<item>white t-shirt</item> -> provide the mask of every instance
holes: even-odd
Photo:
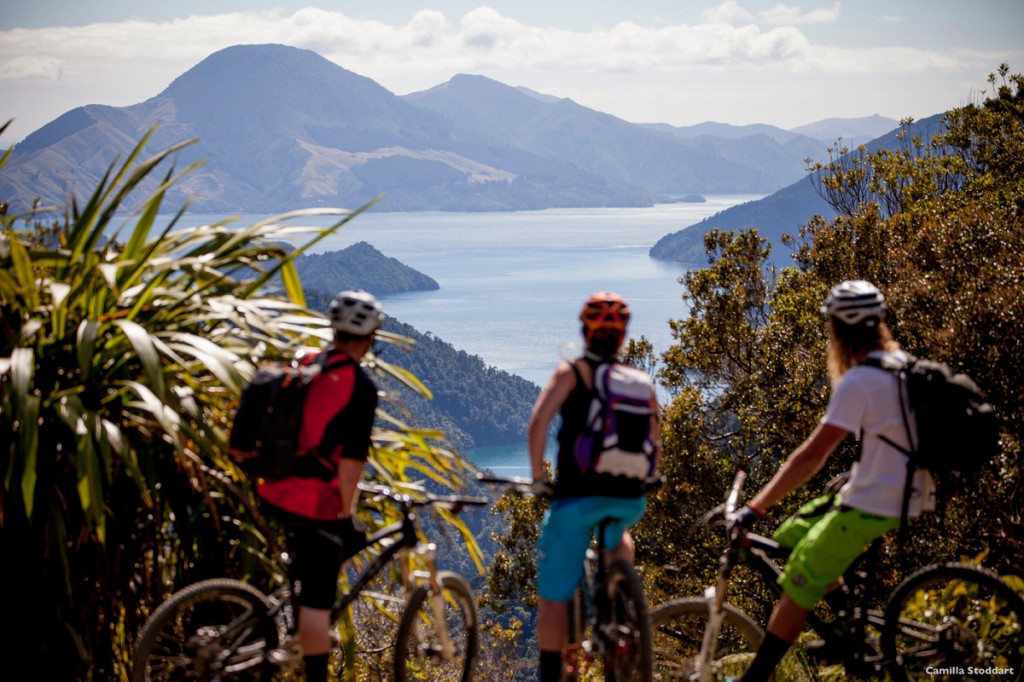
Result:
[[[873,514],[899,518],[901,513],[907,467],[907,457],[878,437],[882,434],[900,446],[909,448],[899,395],[902,388],[895,374],[872,367],[854,366],[843,375],[835,386],[821,421],[858,435],[863,430],[861,459],[853,466],[849,480],[840,492],[842,504]],[[935,483],[928,471],[916,469],[908,514],[912,517],[935,508]],[[890,358],[899,362],[906,361],[907,355],[901,350],[893,352],[873,351],[871,357]],[[911,418],[911,430],[916,440],[916,430]]]

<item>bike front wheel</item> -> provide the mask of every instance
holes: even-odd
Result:
[[[441,595],[435,595],[427,584],[419,586],[409,596],[397,630],[395,652],[394,675],[396,682],[411,680],[452,681],[469,682],[479,647],[479,637],[476,605],[469,585],[461,576],[448,572],[439,572],[436,580],[441,587]]]
[[[655,680],[690,680],[695,671],[709,616],[709,607],[705,598],[691,597],[666,602],[652,611],[651,616]],[[764,634],[762,628],[748,615],[730,604],[725,603],[714,656],[710,662],[707,680],[723,680],[727,676],[740,677],[759,646]]]
[[[977,567],[958,564],[943,564],[924,568],[908,578],[896,588],[886,607],[885,622],[880,641],[883,653],[891,663],[889,672],[895,681],[956,679],[1021,681],[1024,661],[1024,598],[991,572]]]
[[[186,680],[218,680],[222,679],[263,681],[271,679],[274,667],[267,662],[266,654],[277,649],[279,642],[277,626],[270,614],[271,603],[263,593],[248,584],[233,579],[212,579],[193,584],[175,593],[155,610],[141,631],[134,650],[131,682]]]
[[[641,581],[630,563],[621,559],[612,563],[607,572],[605,597],[607,609],[603,623],[599,623],[602,632],[593,634],[605,640],[605,678],[610,682],[648,682],[652,679],[652,648],[651,629],[646,602]]]

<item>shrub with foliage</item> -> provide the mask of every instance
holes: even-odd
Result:
[[[762,486],[821,416],[830,391],[825,365],[826,325],[818,309],[829,288],[838,281],[855,278],[873,280],[887,295],[894,334],[910,353],[943,361],[973,377],[1000,413],[1003,452],[975,480],[940,479],[940,511],[913,522],[907,546],[886,545],[884,581],[890,582],[913,567],[938,560],[986,555],[986,563],[1001,572],[1016,571],[1024,546],[1020,433],[1024,433],[1024,118],[1024,78],[1003,66],[992,76],[980,102],[947,112],[944,131],[930,140],[902,138],[901,147],[874,152],[841,150],[830,162],[813,167],[822,194],[840,215],[833,220],[814,219],[789,239],[797,265],[777,271],[767,267],[767,244],[755,231],[707,233],[708,266],[682,277],[690,316],[671,323],[676,342],[662,357],[661,379],[674,396],[664,415],[668,485],[653,501],[636,531],[640,563],[645,563],[655,605],[661,598],[697,593],[713,574],[721,536],[690,533],[701,512],[719,503],[734,470],[747,469],[750,489]],[[849,437],[820,474],[773,512],[761,530],[767,531],[854,460],[855,445]],[[753,589],[744,595],[756,616],[771,606],[765,592]]]
[[[172,158],[187,142],[144,159],[146,136],[122,164],[116,162],[82,206],[72,197],[64,208],[38,208],[22,215],[0,215],[0,507],[0,547],[6,587],[3,611],[18,618],[2,642],[6,660],[22,660],[39,679],[124,679],[135,634],[150,611],[174,589],[200,578],[227,575],[265,583],[274,570],[272,550],[276,541],[257,511],[252,486],[225,456],[227,431],[240,388],[261,360],[290,357],[297,347],[328,342],[332,335],[324,316],[308,309],[293,260],[361,212],[336,209],[293,212],[241,228],[229,221],[177,230],[183,209],[173,216],[162,214],[164,193],[195,166],[176,173]],[[449,488],[459,488],[464,462],[437,444],[442,433],[408,428],[383,407],[378,416],[388,427],[375,429],[371,467],[375,477],[416,494],[423,478]],[[120,212],[126,197],[161,171],[157,188],[131,216]],[[428,394],[415,376],[394,365],[371,359],[372,370]],[[337,221],[325,228],[296,227],[295,222],[311,215],[334,215]],[[475,543],[457,518],[444,519],[465,539],[478,563]],[[284,285],[283,297],[266,296],[262,287],[274,277]],[[278,241],[299,241],[294,251],[281,248]],[[384,335],[386,341],[402,343],[400,336]],[[373,519],[390,522],[386,510]]]

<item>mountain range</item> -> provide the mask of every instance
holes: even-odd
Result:
[[[782,266],[793,264],[781,241],[784,234],[796,235],[801,227],[817,215],[829,220],[836,216],[835,210],[819,194],[812,177],[808,176],[761,199],[734,206],[699,222],[663,237],[650,250],[650,257],[661,260],[677,261],[693,267],[704,267],[707,261],[703,238],[708,231],[716,228],[725,231],[754,228],[772,244],[769,262]],[[939,114],[909,124],[905,132],[905,139],[919,138],[926,141],[939,132],[943,125],[943,115]],[[866,152],[895,148],[900,142],[898,128],[863,145]]]
[[[896,128],[897,122],[879,117],[828,122],[793,132],[763,125],[737,127],[711,123],[681,128],[660,124],[634,124],[560,98],[506,85],[480,76],[459,75],[433,88],[399,97],[367,78],[343,69],[313,52],[280,45],[239,45],[216,52],[174,80],[163,92],[148,101],[125,107],[91,105],[71,110],[17,143],[0,179],[0,199],[19,212],[40,198],[44,204],[63,204],[69,195],[93,190],[115,158],[122,157],[152,128],[147,150],[153,152],[195,137],[199,141],[177,153],[177,168],[202,159],[205,163],[172,187],[164,204],[172,211],[189,199],[193,210],[211,213],[273,213],[310,206],[356,207],[384,193],[374,211],[450,210],[515,210],[586,206],[643,206],[696,194],[769,194],[805,175],[805,158],[823,158],[832,130],[861,130],[864,137]]]

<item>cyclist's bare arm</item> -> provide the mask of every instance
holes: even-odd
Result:
[[[562,362],[556,369],[535,403],[529,422],[528,431],[528,446],[532,475],[535,480],[544,474],[544,453],[546,447],[549,427],[558,411],[575,385],[575,376],[568,362]]]
[[[338,463],[337,468],[339,489],[342,505],[342,516],[349,516],[353,514],[358,498],[358,486],[365,464],[364,460],[347,458],[342,458]]]
[[[822,423],[818,425],[808,438],[794,450],[771,480],[749,503],[755,509],[764,511],[805,482],[820,470],[836,447],[849,432],[836,426]]]

